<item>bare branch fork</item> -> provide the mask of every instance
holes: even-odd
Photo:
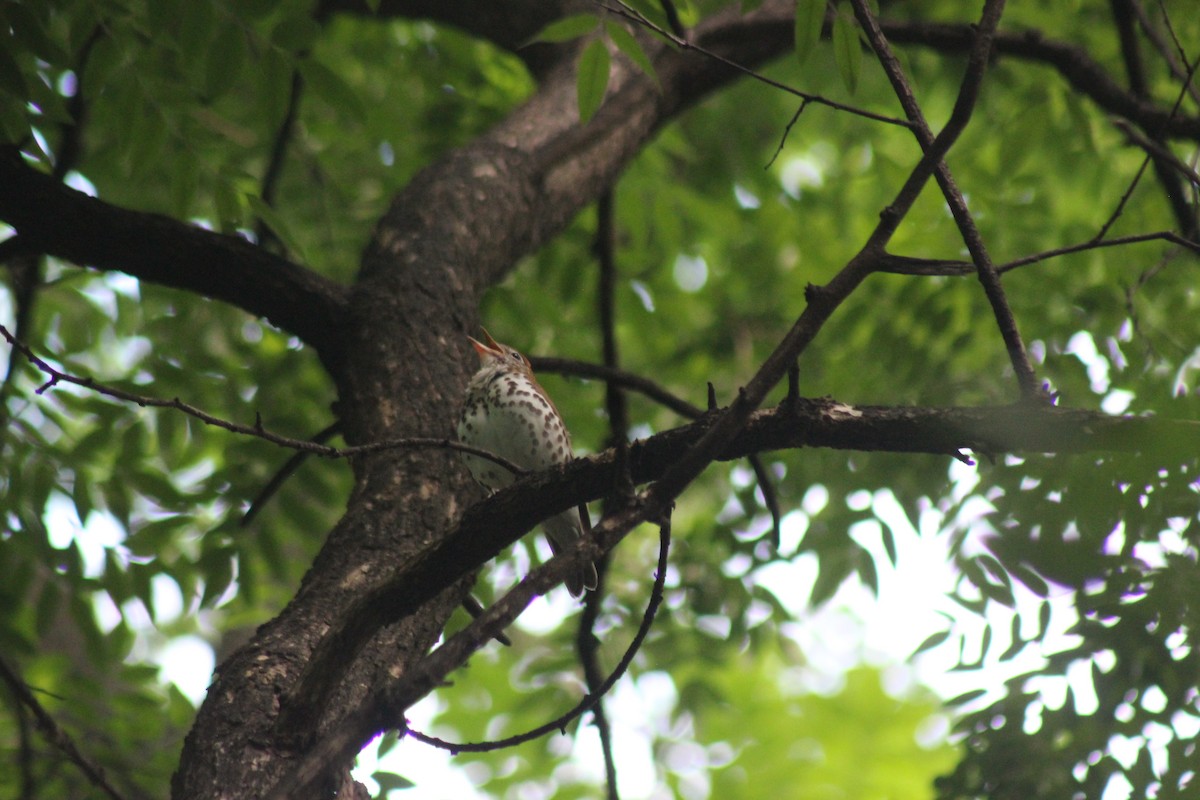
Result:
[[[918,191],[932,172],[936,178],[974,263],[985,294],[991,306],[1011,361],[1023,398],[1034,399],[1040,396],[1038,380],[1018,331],[1016,321],[1005,297],[998,274],[965,201],[943,158],[970,121],[978,97],[991,51],[991,43],[1004,8],[1004,0],[990,0],[985,4],[958,97],[949,120],[936,136],[932,133],[900,65],[866,0],[852,0],[855,15],[866,34],[908,118],[914,125],[914,133],[924,152],[922,160],[913,171],[905,187]],[[890,216],[895,221],[876,230],[879,237],[872,242],[882,250],[904,215],[900,209],[894,206],[884,212],[885,219]]]

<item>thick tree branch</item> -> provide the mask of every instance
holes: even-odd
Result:
[[[1127,91],[1081,47],[1065,42],[1047,38],[1040,31],[1002,32],[994,36],[993,47],[995,54],[1043,64],[1054,69],[1078,92],[1107,112],[1129,119],[1145,130],[1154,131],[1165,136],[1200,141],[1200,116],[1176,116],[1170,109],[1138,97]],[[880,26],[890,41],[896,44],[919,44],[947,54],[969,52],[973,38],[971,26],[941,23],[880,21]]]
[[[1079,45],[1046,37],[1040,30],[1028,31],[998,32],[992,47],[996,54],[1041,63],[1057,71],[1075,89],[1107,112],[1130,119],[1145,130],[1200,141],[1200,117],[1177,117],[1153,102],[1130,93]],[[544,25],[564,14],[595,9],[592,2],[522,0],[518,3],[470,2],[443,3],[436,0],[383,0],[378,15],[422,18],[453,25],[516,52]],[[747,48],[771,47],[774,55],[783,55],[791,45],[791,27],[794,21],[794,0],[768,0],[753,14],[742,17],[728,27],[722,54],[747,67],[755,63],[737,48],[729,48],[732,39],[741,40]],[[884,20],[879,21],[884,32],[893,43],[922,45],[946,54],[966,54],[975,40],[972,25],[953,23],[934,23],[917,20]],[[324,0],[321,10],[366,14],[369,10],[364,0]],[[696,42],[696,30],[690,36]]]
[[[880,425],[891,429],[886,438],[896,452],[954,453],[971,448],[992,455],[1004,452],[1130,451],[1152,453],[1165,465],[1179,458],[1193,458],[1200,447],[1200,423],[1141,417],[1110,417],[1103,414],[1021,404],[977,409],[884,409],[848,406],[828,401],[805,401],[753,413],[743,431],[717,457],[722,460],[744,457],[755,444],[770,449],[831,443],[830,433],[836,429],[843,444],[856,440],[879,442]],[[431,571],[467,572],[499,552],[538,519],[604,493],[617,467],[614,451],[528,477],[471,508],[450,536],[428,551],[417,566],[405,569],[385,586],[359,600],[351,629],[335,637],[338,647],[322,649],[310,664],[309,677],[324,678],[346,656],[340,647],[358,647],[370,637],[370,629],[421,606]],[[386,689],[387,701],[366,702],[304,758],[304,772],[294,774],[270,796],[281,798],[316,778],[323,766],[354,752],[373,733],[395,724],[402,711],[437,685],[492,633],[511,623],[532,598],[560,582],[572,567],[572,557],[590,557],[588,546],[608,547],[645,514],[645,504],[636,502],[596,527],[599,542],[566,551],[533,572],[514,593],[483,613],[470,634],[465,630]],[[630,465],[638,482],[669,472],[728,417],[724,410],[690,426],[630,446]],[[288,717],[285,712],[280,723],[287,730]]]
[[[124,209],[89,196],[54,180],[26,164],[15,147],[0,148],[0,219],[14,228],[27,246],[45,254],[98,269],[122,271],[137,278],[230,303],[293,334],[324,355],[335,357],[347,294],[343,287],[239,238],[208,231],[162,215]]]
[[[497,603],[469,626],[419,662],[399,680],[377,688],[372,699],[340,724],[337,730],[306,755],[299,767],[268,794],[268,800],[282,800],[311,792],[327,764],[352,755],[378,730],[396,726],[406,709],[436,686],[437,676],[446,674],[458,667],[486,640],[512,623],[534,598],[565,578],[575,561],[564,551],[534,571]],[[415,738],[454,751],[479,752],[514,746],[564,728],[571,721],[591,708],[599,712],[601,700],[627,670],[644,642],[663,599],[671,537],[671,521],[668,515],[660,523],[660,547],[651,595],[637,632],[613,671],[596,685],[589,684],[589,694],[567,714],[537,728],[501,741],[458,745],[419,734]],[[616,798],[616,776],[609,759],[608,798]]]
[[[1165,463],[1200,451],[1200,422],[1129,416],[1115,417],[1096,412],[1024,405],[963,408],[855,407],[829,400],[803,400],[751,414],[744,428],[715,454],[717,460],[730,460],[772,450],[815,447],[881,452],[900,452],[955,456],[965,450],[991,455],[1011,453],[1141,452],[1159,455]],[[449,583],[495,557],[542,520],[575,505],[605,497],[620,471],[615,449],[575,461],[563,467],[528,476],[470,508],[449,536],[425,550],[384,585],[357,598],[345,627],[328,638],[306,669],[307,680],[291,701],[290,713],[303,717],[303,707],[317,702],[331,690],[360,647],[379,629],[411,613]],[[694,423],[630,444],[628,457],[631,476],[637,485],[660,479],[711,431],[723,412],[711,413]]]

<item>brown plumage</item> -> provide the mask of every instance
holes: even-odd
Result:
[[[480,367],[468,384],[463,409],[457,430],[460,441],[496,454],[527,470],[539,471],[572,459],[570,435],[553,403],[537,381],[527,359],[515,349],[497,342],[485,330],[486,344],[469,337],[480,359]],[[579,512],[574,508],[543,521],[542,525],[552,550],[557,553],[581,535],[583,530]],[[493,491],[510,484],[515,477],[498,464],[475,455],[464,454],[463,458],[476,482]],[[566,584],[572,595],[579,597],[584,590],[596,588],[597,576],[594,565],[587,563],[566,578]]]

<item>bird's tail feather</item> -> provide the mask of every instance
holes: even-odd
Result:
[[[568,547],[581,535],[583,528],[578,510],[572,509],[545,521],[543,525],[551,550],[556,554]],[[585,589],[593,591],[597,587],[598,577],[595,565],[587,561],[566,577],[565,583],[572,596],[581,597]]]

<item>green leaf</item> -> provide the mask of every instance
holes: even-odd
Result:
[[[595,40],[586,47],[580,58],[577,80],[577,94],[580,119],[585,122],[593,116],[603,102],[609,79],[611,61],[607,48],[602,40]]]
[[[185,65],[198,65],[202,63],[214,33],[217,22],[217,16],[211,0],[195,0],[191,2],[181,3],[178,24],[172,27]]]
[[[394,730],[388,730],[381,738],[378,747],[378,755],[381,757],[391,751],[400,742],[400,736],[398,731]]]
[[[862,61],[862,51],[860,47],[857,24],[853,17],[847,14],[839,13],[834,16],[832,31],[835,61],[844,85],[851,95],[856,92]]]
[[[208,607],[222,597],[233,581],[233,574],[234,554],[229,548],[221,547],[215,547],[203,554],[198,562],[204,581],[204,590],[200,603],[201,607]]]
[[[960,694],[946,701],[947,706],[957,706],[964,705],[987,694],[987,689],[975,689]]]
[[[889,525],[881,525],[881,535],[883,544],[890,563],[893,568],[898,564],[898,556],[894,533]]]
[[[798,61],[802,64],[806,62],[819,42],[826,13],[827,0],[797,0],[794,31],[795,41],[795,51]]]
[[[70,59],[64,48],[49,35],[42,20],[38,18],[28,5],[8,3],[5,9],[6,21],[11,25],[15,39],[27,47],[29,51],[48,63],[58,65],[66,65]]]
[[[1044,598],[1049,596],[1049,587],[1046,581],[1039,574],[1026,564],[1016,564],[1012,571],[1014,576],[1032,592],[1040,597]]]
[[[812,607],[819,607],[831,598],[853,570],[854,565],[850,556],[842,549],[825,554],[821,559],[818,574],[812,589],[809,602]]]
[[[237,11],[243,18],[250,19],[259,19],[265,17],[273,11],[280,5],[280,0],[239,0],[237,7]]]
[[[661,86],[653,65],[639,42],[624,26],[611,22],[605,22],[605,30],[609,37],[616,47],[636,64],[640,70],[653,80],[661,91]]]
[[[0,143],[13,143],[21,141],[29,135],[30,127],[28,119],[16,103],[0,102]]]
[[[1014,614],[1011,622],[1010,639],[1010,645],[998,658],[999,661],[1004,662],[1009,660],[1016,656],[1025,646],[1026,642],[1022,639],[1020,634],[1021,620],[1020,614]]]
[[[600,19],[594,14],[578,14],[565,17],[549,24],[543,28],[525,43],[529,44],[540,42],[554,43],[573,40],[586,35],[597,28]]]
[[[233,180],[226,176],[221,176],[215,184],[213,197],[220,229],[225,232],[229,232],[241,226],[243,219],[243,208],[240,200],[241,196],[236,189]]]
[[[951,630],[947,629],[930,635],[914,650],[913,655],[916,655],[934,648],[945,642],[951,634]]]
[[[22,102],[28,98],[28,88],[20,68],[9,50],[4,47],[0,47],[0,91],[6,92]]]
[[[118,41],[110,37],[101,37],[93,46],[89,53],[87,62],[84,68],[82,77],[89,92],[97,92],[108,83],[110,78],[124,66],[129,54]]]
[[[391,772],[379,771],[372,774],[372,779],[376,781],[380,786],[381,792],[386,796],[388,792],[395,790],[399,790],[412,788],[416,786],[414,782],[400,775]]]

